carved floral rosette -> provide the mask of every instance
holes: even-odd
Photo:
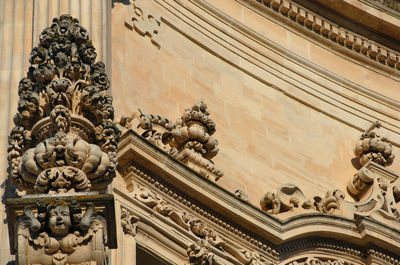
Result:
[[[30,60],[31,65],[26,77],[20,81],[18,89],[19,98],[18,111],[14,118],[15,126],[10,133],[8,153],[9,165],[9,175],[13,183],[17,184],[19,190],[29,194],[36,193],[53,193],[87,191],[93,190],[104,191],[115,175],[117,142],[120,133],[113,121],[114,113],[111,96],[107,95],[110,83],[105,71],[105,65],[101,62],[95,63],[96,53],[88,34],[87,30],[80,26],[78,20],[68,15],[63,15],[58,18],[54,18],[51,26],[43,30],[39,39],[39,45],[32,50]]]
[[[107,244],[107,227],[105,219],[100,214],[96,212],[93,204],[89,203],[84,206],[79,204],[75,201],[67,202],[55,199],[48,199],[41,202],[35,207],[25,207],[23,215],[18,216],[16,224],[16,234],[17,264],[22,265],[34,264],[51,265],[60,265],[69,264],[84,265],[97,264],[101,265],[106,264],[108,255]],[[85,209],[84,214],[82,209]]]

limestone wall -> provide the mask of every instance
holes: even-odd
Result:
[[[40,31],[51,23],[53,17],[67,12],[81,21],[81,25],[89,30],[98,54],[98,59],[104,61],[112,78],[112,93],[117,117],[134,111],[138,108],[176,121],[184,110],[203,98],[217,125],[216,137],[219,141],[220,151],[214,161],[226,174],[218,183],[232,192],[239,188],[247,191],[251,203],[255,205],[266,191],[274,191],[281,185],[289,182],[297,185],[304,190],[307,196],[323,195],[327,189],[338,188],[345,190],[346,183],[356,171],[351,162],[354,157],[352,150],[361,132],[377,119],[382,120],[383,128],[379,131],[393,142],[396,156],[400,145],[399,111],[399,71],[319,35],[273,10],[260,8],[256,1],[223,0],[205,1],[135,0],[136,9],[126,1],[96,1],[60,0],[9,1],[3,0],[0,5],[0,193],[4,195],[7,164],[7,135],[13,126],[12,119],[17,107],[17,84],[27,71],[30,50],[37,42]],[[10,261],[6,222],[0,224],[0,265]],[[128,27],[125,23],[141,17],[145,21],[136,28]],[[5,206],[0,203],[0,220],[5,220]],[[391,170],[399,171],[400,167],[396,160]]]
[[[396,154],[400,143],[398,124],[398,94],[396,90],[399,83],[398,70],[380,64],[361,54],[328,40],[319,41],[312,31],[308,33],[297,24],[281,21],[256,5],[248,7],[240,1],[209,1],[209,4],[198,1],[136,1],[136,12],[153,17],[160,22],[160,26],[147,24],[149,31],[157,30],[152,43],[151,32],[145,36],[135,29],[130,29],[125,23],[137,18],[134,7],[117,2],[112,10],[113,67],[113,87],[117,116],[130,113],[140,108],[151,114],[158,114],[175,121],[186,108],[203,98],[218,128],[215,136],[219,141],[220,151],[214,161],[226,174],[218,183],[232,192],[239,188],[248,191],[250,202],[256,205],[265,191],[274,191],[281,185],[289,182],[298,185],[308,196],[325,194],[326,190],[336,188],[345,189],[348,180],[356,171],[351,162],[354,157],[353,148],[362,131],[377,119],[382,120],[384,125],[380,132],[394,142]],[[395,171],[400,169],[396,162],[390,168]],[[154,44],[155,39],[160,48]]]

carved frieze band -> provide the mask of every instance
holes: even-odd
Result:
[[[304,258],[285,264],[288,265],[353,265],[355,264],[345,261],[341,260],[343,259],[327,258],[307,257],[308,258]]]
[[[133,193],[135,198],[158,213],[170,219],[178,225],[186,230],[190,231],[200,239],[205,239],[210,245],[230,254],[244,264],[249,264],[253,261],[260,260],[260,262],[265,259],[249,250],[237,249],[231,246],[212,228],[200,219],[189,213],[178,209],[155,193],[143,186],[132,182]],[[267,252],[271,257],[275,257],[279,254],[273,248],[242,231],[233,225],[229,224],[185,198],[169,188],[168,186],[155,179],[134,166],[130,166],[123,175],[133,173],[148,182],[161,191],[180,203],[198,213],[214,223],[244,239],[253,245]]]
[[[273,257],[277,259],[282,258],[281,255],[289,255],[293,251],[312,249],[329,250],[329,253],[336,253],[346,261],[346,257],[359,260],[366,256],[373,256],[380,260],[389,261],[393,261],[397,265],[398,259],[391,253],[385,253],[384,251],[371,246],[365,247],[360,247],[341,241],[331,239],[319,238],[308,238],[284,243],[278,247],[274,247],[267,242],[263,241],[244,231],[239,227],[224,220],[204,207],[197,204],[192,201],[155,177],[148,174],[137,166],[132,165],[121,172],[123,177],[132,174],[150,184],[155,188],[168,196],[168,197],[189,208],[206,219],[249,242],[251,244],[265,251]],[[187,250],[188,255],[199,255],[204,252],[201,248],[213,246],[235,257],[243,257],[247,256],[252,252],[240,249],[228,249],[229,245],[223,240],[218,232],[203,221],[187,211],[180,210],[157,194],[149,189],[132,182],[132,190],[136,199],[163,216],[168,218],[181,227],[195,234],[199,239],[205,239],[207,244],[195,242]],[[204,260],[216,262],[214,264],[225,264],[217,262],[224,262],[213,256],[208,256],[213,253],[208,252],[205,257]],[[202,260],[204,259],[199,257],[192,260]],[[249,261],[248,257],[242,261]]]
[[[160,43],[158,37],[159,30],[161,23],[161,18],[158,16],[152,14],[148,14],[145,6],[144,5],[144,1],[138,0],[134,0],[132,4],[131,4],[133,11],[129,18],[125,22],[125,26],[131,30],[134,30],[142,36],[146,36],[150,38],[151,42],[157,47],[160,48]]]
[[[270,9],[285,16],[289,19],[296,22],[312,32],[325,37],[333,42],[348,48],[373,60],[384,64],[395,69],[400,70],[400,54],[388,48],[378,44],[364,37],[360,36],[333,23],[320,16],[314,14],[308,10],[296,4],[289,0],[251,0],[257,2]]]

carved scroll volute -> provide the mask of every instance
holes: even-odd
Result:
[[[365,167],[362,167],[353,177],[349,183],[348,182],[347,188],[349,193],[358,200],[362,198],[366,193],[369,188],[371,187],[375,177],[375,174],[371,171]]]
[[[87,30],[79,25],[79,21],[68,15],[53,19],[53,24],[41,32],[39,45],[32,50],[30,61],[31,65],[26,77],[20,81],[18,89],[19,98],[18,111],[14,118],[15,128],[10,132],[8,155],[10,169],[9,175],[13,183],[17,184],[19,190],[28,194],[37,193],[59,193],[83,191],[104,191],[115,175],[116,161],[116,150],[120,132],[113,122],[114,114],[111,97],[107,95],[110,83],[105,72],[105,65],[101,62],[95,63],[96,53],[88,34]]]

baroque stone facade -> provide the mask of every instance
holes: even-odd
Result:
[[[398,180],[400,165],[396,159],[400,145],[399,113],[400,97],[396,90],[399,84],[400,20],[395,2],[364,0],[326,2],[318,0],[193,0],[187,1],[153,0],[46,1],[0,1],[0,128],[0,149],[3,153],[0,215],[5,221],[0,226],[0,250],[0,264],[53,265],[171,264],[316,265],[373,265],[400,264],[400,184]]]

